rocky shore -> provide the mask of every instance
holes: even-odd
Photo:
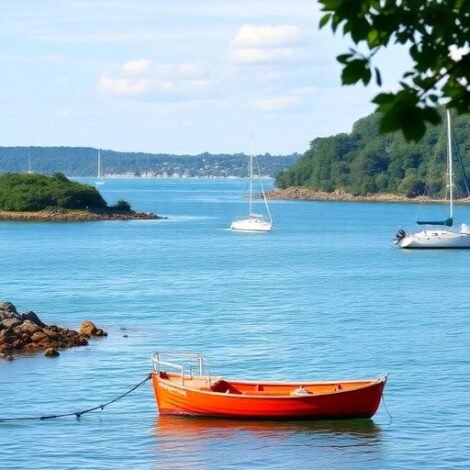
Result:
[[[424,201],[434,203],[441,203],[445,200],[432,199],[422,196],[423,197],[409,198],[393,194],[388,194],[382,193],[363,196],[357,196],[341,191],[325,192],[312,190],[300,187],[291,187],[284,189],[276,189],[266,193],[266,198],[273,200],[300,200],[323,201],[354,202],[384,202],[407,203],[418,203]],[[454,202],[456,203],[469,203],[470,199],[466,198]]]
[[[50,211],[26,212],[0,211],[0,220],[7,221],[43,221],[66,222],[93,221],[122,220],[156,220],[165,218],[150,212],[121,211],[117,210],[87,211],[58,209]]]
[[[0,302],[0,359],[13,360],[13,354],[22,351],[43,351],[44,355],[52,357],[59,355],[58,349],[79,346],[84,346],[88,344],[88,340],[93,336],[108,336],[105,331],[96,327],[92,321],[83,321],[79,331],[63,328],[56,325],[48,325],[42,322],[35,312],[31,311],[20,315],[13,304],[9,302]]]

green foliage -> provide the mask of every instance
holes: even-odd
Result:
[[[62,173],[55,173],[52,177],[36,174],[3,173],[0,177],[0,210],[15,211],[36,211],[59,208],[68,209],[101,209],[106,208],[107,204],[97,190],[93,187],[68,180]]]
[[[292,186],[303,186],[314,190],[327,191],[341,190],[357,195],[364,195],[376,193],[393,193],[413,197],[426,194],[432,197],[445,197],[445,171],[447,140],[445,126],[430,126],[419,143],[407,142],[401,133],[380,134],[380,116],[375,113],[356,122],[351,133],[316,139],[311,142],[310,148],[290,169],[280,172],[276,178],[276,187],[285,188]],[[454,155],[460,154],[464,168],[470,168],[470,116],[453,117]],[[464,195],[464,179],[461,166],[455,157],[455,180],[457,188],[461,190],[460,195]]]
[[[112,206],[112,208],[121,211],[129,212],[132,210],[131,207],[131,206],[128,201],[122,199],[118,201],[117,202],[116,204]]]
[[[401,130],[408,141],[418,141],[423,137],[427,126],[439,123],[440,117],[436,109],[438,101],[446,102],[446,106],[462,114],[470,112],[470,57],[468,40],[470,36],[470,2],[466,0],[432,0],[428,1],[406,0],[319,0],[325,14],[320,21],[320,28],[329,24],[335,33],[341,26],[343,34],[350,37],[358,49],[350,49],[348,53],[339,55],[337,59],[342,65],[342,83],[348,85],[360,82],[367,86],[374,75],[377,86],[383,85],[380,70],[372,65],[374,56],[393,42],[407,48],[413,64],[412,69],[404,73],[398,92],[378,94],[373,100],[382,116],[380,131],[384,133]],[[466,53],[458,60],[450,56],[450,47],[460,49]],[[360,52],[359,48],[367,50],[367,54]]]

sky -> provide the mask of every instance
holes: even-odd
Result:
[[[76,146],[140,152],[183,154],[249,152],[253,141],[257,153],[286,154],[305,152],[314,138],[351,131],[354,121],[372,112],[374,108],[370,101],[379,89],[360,85],[343,87],[340,82],[340,68],[335,55],[346,52],[350,44],[341,34],[334,35],[328,26],[319,31],[320,7],[315,0],[0,0],[0,58],[3,65],[0,77],[0,146]],[[394,89],[407,60],[406,50],[390,50],[378,59],[385,90]]]

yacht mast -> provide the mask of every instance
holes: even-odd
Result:
[[[250,152],[249,163],[249,215],[253,214],[252,213],[252,201],[253,181],[253,144]]]
[[[448,170],[448,175],[449,197],[450,201],[449,214],[450,219],[454,218],[453,217],[453,163],[452,146],[451,123],[450,112],[447,108],[446,114],[447,120],[447,135],[448,139],[447,146]]]

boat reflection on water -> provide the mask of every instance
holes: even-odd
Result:
[[[154,428],[155,436],[155,455],[159,463],[159,468],[168,469],[235,468],[251,469],[266,468],[278,469],[291,468],[370,468],[383,462],[384,448],[382,444],[381,429],[371,419],[339,421],[263,421],[177,416],[167,415],[157,417]],[[346,459],[348,463],[346,467],[340,465]],[[355,467],[348,465],[352,461],[357,463]],[[316,462],[313,467],[307,465],[311,462]]]
[[[381,428],[370,419],[347,420],[289,421],[255,420],[229,419],[163,415],[156,418],[155,425],[155,435],[160,440],[174,440],[195,442],[210,439],[232,439],[248,434],[253,438],[263,439],[267,437],[271,439],[280,441],[293,438],[294,434],[296,440],[313,436],[321,437],[368,440],[372,443],[378,443],[381,438]]]

